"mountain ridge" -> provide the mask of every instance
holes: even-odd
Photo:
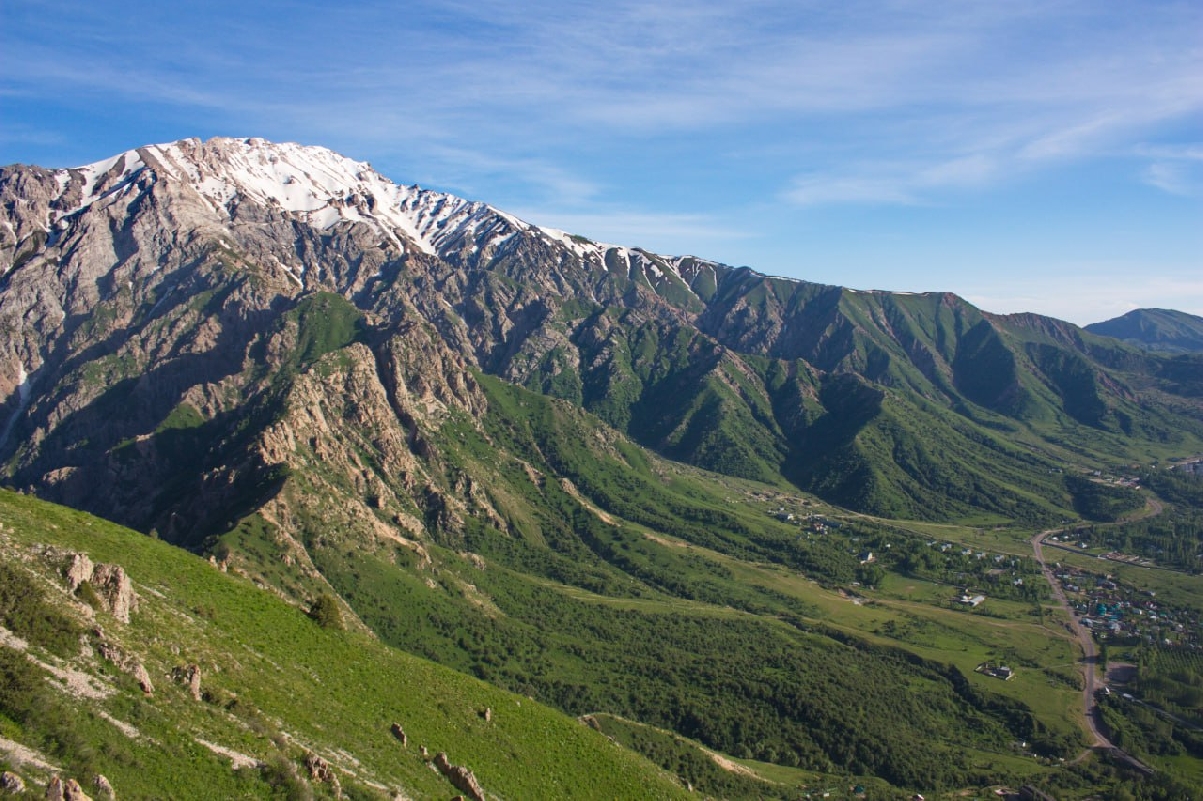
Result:
[[[777,582],[808,581],[843,600],[879,579],[863,549],[908,551],[911,566],[934,559],[924,538],[886,518],[1025,528],[1079,517],[1076,507],[1124,507],[1130,496],[1079,478],[1106,468],[1191,455],[1203,450],[1203,361],[1150,354],[1039,315],[990,315],[952,294],[865,292],[761,275],[750,269],[602,244],[529,225],[484,206],[416,189],[400,223],[382,212],[375,193],[328,186],[319,169],[288,161],[300,150],[255,139],[179,145],[205,172],[171,168],[152,150],[65,179],[38,167],[0,170],[0,329],[0,412],[8,435],[0,444],[4,483],[119,522],[209,556],[301,605],[333,592],[384,642],[576,714],[604,712],[693,738],[710,748],[792,767],[873,775],[905,788],[983,784],[978,756],[1010,753],[1010,742],[1036,740],[1045,754],[1070,756],[1076,737],[1063,721],[975,683],[972,664],[940,662],[885,633],[850,632],[803,589],[782,592]],[[235,191],[224,177],[250,153],[275,182]],[[1042,597],[1032,581],[994,586],[1026,614]],[[890,716],[854,718],[867,687]],[[951,719],[977,732],[971,749],[949,737]],[[1093,505],[1075,503],[1084,488],[1103,497]],[[1040,686],[1073,682],[1050,672]],[[749,585],[736,578],[780,571]]]
[[[1136,405],[1134,383],[1185,402],[1162,366],[1059,321],[1035,315],[991,315],[948,293],[901,294],[866,292],[777,278],[690,257],[663,257],[638,249],[604,245],[529,224],[479,203],[392,183],[360,163],[318,148],[219,138],[140,148],[74,171],[7,168],[0,182],[9,198],[0,315],[18,335],[10,343],[1,381],[6,434],[15,431],[23,414],[47,401],[34,393],[47,355],[53,372],[71,364],[72,339],[108,337],[106,348],[135,348],[122,358],[137,362],[168,346],[167,375],[182,367],[180,348],[192,349],[212,378],[235,376],[269,320],[310,292],[334,292],[348,300],[379,336],[404,317],[425,321],[461,360],[505,379],[574,401],[650,447],[702,466],[764,479],[791,469],[809,487],[845,486],[865,457],[856,432],[878,416],[874,410],[835,440],[820,432],[836,422],[823,402],[824,386],[844,374],[860,376],[868,387],[908,389],[936,406],[991,429],[1070,424],[1125,435],[1142,426],[1157,441],[1178,438],[1159,408]],[[882,492],[840,491],[830,499],[889,514],[921,514],[940,479],[938,464],[916,465],[909,478],[877,461],[873,469]],[[117,342],[172,307],[189,319],[206,317],[186,301],[222,286],[232,301],[208,326],[231,347],[209,337],[169,346]],[[835,482],[786,465],[816,462],[848,465],[849,475]],[[712,399],[681,408],[663,402],[670,397]],[[790,378],[773,389],[767,370]],[[841,404],[847,393],[832,391],[826,396]],[[209,398],[205,417],[221,408]],[[830,448],[848,452],[832,461]]]
[[[1175,310],[1146,308],[1133,310],[1117,318],[1085,326],[1085,330],[1101,335],[1112,337],[1146,350],[1171,353],[1203,353],[1203,318]]]

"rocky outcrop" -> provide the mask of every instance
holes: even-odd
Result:
[[[334,791],[336,798],[342,798],[341,784],[337,776],[327,761],[315,753],[308,753],[305,759],[305,766],[313,782],[329,784]]]
[[[403,747],[407,747],[408,739],[400,723],[395,722],[391,725],[390,730],[394,737],[401,742]]]
[[[448,779],[455,788],[461,791],[474,801],[485,801],[485,795],[483,790],[471,770],[462,766],[457,766],[450,763],[446,753],[440,751],[434,758],[433,763],[437,770]]]
[[[120,565],[103,563],[95,564],[85,553],[74,553],[69,556],[63,571],[64,578],[70,590],[75,593],[84,582],[90,583],[103,608],[123,623],[129,623],[131,613],[137,610],[138,600],[129,577]]]
[[[127,654],[117,647],[107,642],[101,642],[97,647],[97,653],[102,657],[133,677],[137,681],[142,692],[147,695],[154,695],[154,686],[149,674],[144,665],[135,658]]]
[[[68,564],[63,572],[69,589],[72,593],[76,592],[81,584],[86,581],[91,581],[95,566],[88,555],[81,553],[75,553],[70,555]]]
[[[91,797],[86,794],[76,779],[68,779],[64,781],[61,777],[56,775],[52,777],[47,787],[45,798],[49,801],[92,801]]]
[[[91,582],[110,613],[119,620],[125,623],[129,622],[130,614],[137,609],[137,597],[133,589],[132,582],[121,566],[113,564],[98,564],[93,572]]]
[[[14,795],[24,793],[26,787],[24,781],[19,775],[12,771],[5,770],[0,775],[0,791],[5,793]]]
[[[198,664],[188,664],[175,667],[172,671],[172,679],[178,683],[186,685],[190,696],[196,701],[202,700],[201,683],[201,670]]]

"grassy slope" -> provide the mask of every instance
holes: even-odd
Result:
[[[611,798],[677,797],[683,791],[647,763],[575,721],[534,702],[384,646],[365,635],[322,629],[295,607],[235,576],[223,574],[193,555],[78,512],[3,491],[0,504],[5,559],[50,579],[50,569],[40,558],[24,559],[37,544],[87,552],[94,560],[120,563],[133,579],[143,605],[126,627],[100,612],[96,620],[123,649],[142,658],[156,683],[156,695],[147,698],[110,664],[80,656],[67,660],[71,666],[115,684],[118,692],[104,700],[71,700],[67,706],[77,737],[58,749],[44,735],[48,722],[23,726],[0,717],[4,736],[45,748],[68,770],[97,771],[109,777],[121,797],[257,796],[272,794],[273,770],[230,772],[228,761],[196,743],[201,738],[274,765],[298,762],[307,748],[321,754],[342,772],[343,785],[371,795],[374,784],[422,797],[450,796],[453,789],[418,756],[418,745],[447,753],[453,763],[469,766],[487,791],[503,797],[594,797],[600,786]],[[164,675],[185,662],[202,665],[204,692],[221,703],[194,702]],[[102,713],[137,727],[139,738],[122,737]],[[406,750],[388,732],[393,720],[402,723],[410,739]],[[67,603],[55,579],[41,582],[57,605]],[[492,709],[490,723],[480,713]]]

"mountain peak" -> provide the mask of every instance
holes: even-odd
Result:
[[[489,215],[499,215],[516,228],[529,226],[484,204],[413,186],[399,186],[375,171],[367,162],[356,161],[323,147],[271,142],[260,138],[216,138],[205,141],[189,139],[137,148],[82,167],[55,172],[63,198],[52,223],[107,199],[119,197],[150,172],[148,184],[162,177],[190,184],[218,214],[228,214],[233,201],[249,200],[284,211],[319,230],[326,230],[344,221],[375,222],[400,245],[399,232],[426,253],[437,253],[441,235]]]
[[[1203,352],[1203,318],[1180,311],[1150,308],[1132,310],[1122,316],[1098,323],[1089,324],[1084,328],[1094,334],[1116,338],[1146,350],[1168,352]]]

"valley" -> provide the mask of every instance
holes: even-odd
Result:
[[[5,651],[11,681],[50,688],[41,702],[59,710],[72,704],[49,678],[59,661],[102,682],[113,678],[91,620],[163,677],[188,664],[226,664],[208,706],[189,705],[182,687],[147,698],[126,678],[90,707],[90,732],[72,740],[6,695],[0,735],[43,754],[26,769],[44,784],[51,763],[83,776],[102,772],[125,797],[157,795],[171,759],[99,745],[108,715],[198,758],[192,780],[251,796],[336,796],[332,785],[301,771],[309,752],[321,756],[353,797],[451,797],[446,758],[471,770],[491,798],[604,797],[833,798],[982,797],[1027,785],[1061,798],[1178,798],[1203,786],[1203,745],[1197,735],[1202,479],[1171,467],[1203,453],[1203,356],[1146,351],[1047,317],[990,314],[949,293],[889,294],[790,281],[691,257],[669,257],[537,227],[484,204],[389,182],[366,166],[320,148],[226,139],[148,146],[72,172],[6,167],[0,178],[6,213],[0,293],[4,561],[41,588],[81,646],[32,644],[32,662]],[[66,550],[124,566],[147,607],[151,628],[114,629],[106,613],[62,583]],[[1079,606],[1104,599],[1068,588],[1070,578],[1115,592],[1114,604],[1153,592],[1162,624],[1086,634]],[[1137,665],[1129,694],[1184,722],[1093,692],[1098,660]],[[403,760],[386,736],[395,716],[410,740]]]

